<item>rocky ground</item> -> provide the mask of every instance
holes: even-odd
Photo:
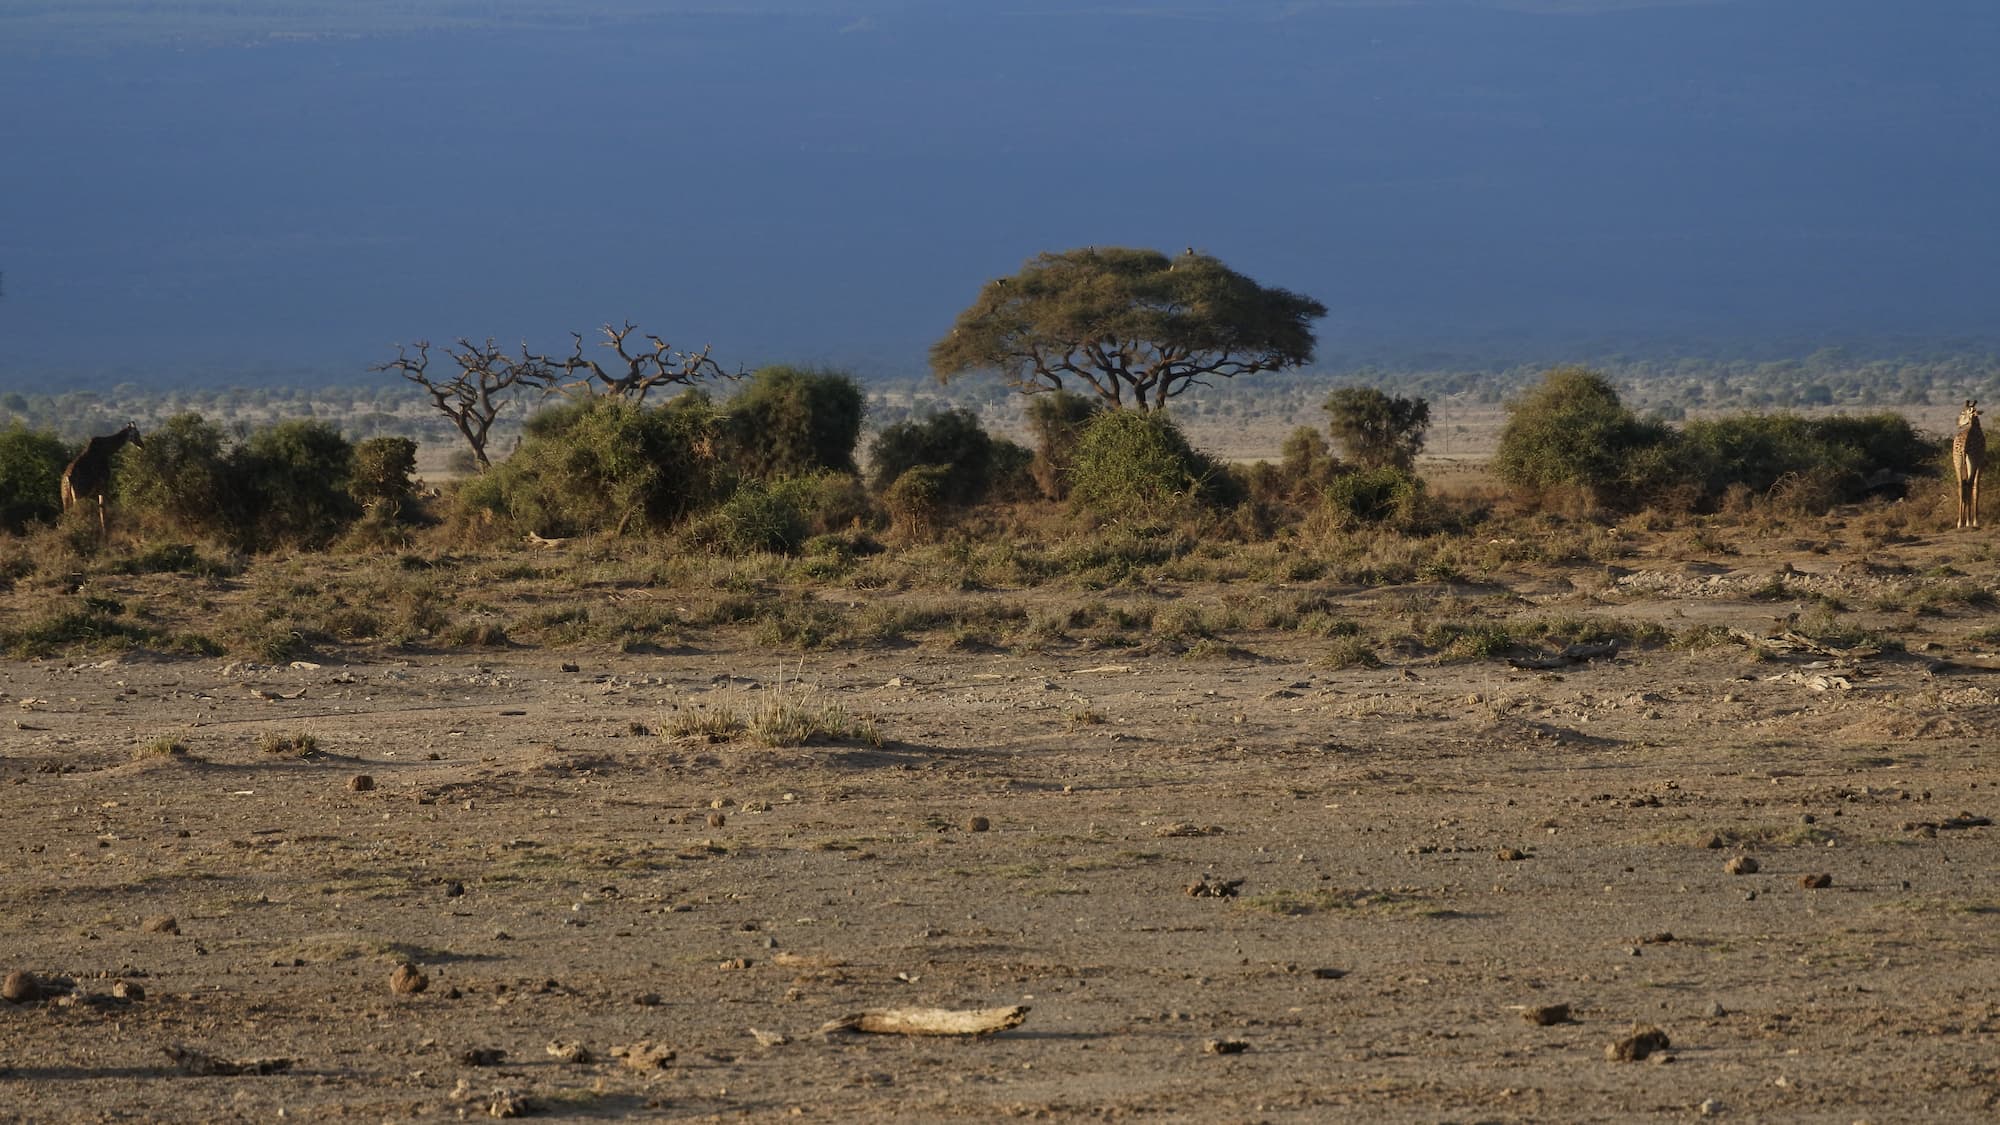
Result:
[[[2000,851],[1989,818],[2000,814],[2000,663],[1979,640],[1998,567],[1968,539],[1939,536],[1869,553],[1754,545],[1715,564],[1641,556],[1579,583],[1528,571],[1477,588],[1481,604],[1738,630],[1713,647],[1637,645],[1549,670],[1385,652],[1383,667],[1327,661],[1323,639],[1249,629],[1202,653],[915,645],[788,656],[735,639],[658,653],[519,647],[480,653],[357,649],[284,666],[136,654],[0,663],[0,854],[10,855],[0,908],[11,1003],[0,1003],[0,1114],[27,1120],[433,1119],[493,1115],[925,1121],[1011,1117],[1253,1121],[1991,1120],[2000,1110]],[[856,720],[849,738],[791,748],[668,737],[679,715],[779,701],[834,708]],[[1019,1007],[1026,1019],[992,1036],[926,1038],[821,1028],[867,1009]],[[1881,644],[1815,644],[1792,628],[1814,600],[1838,599]],[[1438,588],[1326,587],[1325,596],[1362,618]],[[1192,584],[1150,593],[1193,602],[1219,592]],[[1918,605],[1934,581],[1952,582],[1957,601]]]

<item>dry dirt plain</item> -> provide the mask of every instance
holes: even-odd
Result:
[[[602,646],[320,651],[309,668],[128,654],[0,663],[0,840],[4,967],[35,974],[47,996],[0,1007],[0,1116],[24,1120],[436,1120],[518,1109],[550,1118],[1294,1121],[1975,1121],[2000,1115],[2000,847],[1984,818],[2000,815],[2000,660],[1983,641],[1999,571],[1987,532],[1919,536],[1863,552],[1835,530],[1809,539],[1739,534],[1732,554],[1702,559],[1680,535],[1640,543],[1617,564],[1524,567],[1458,583],[1363,587],[1309,582],[1260,590],[1161,580],[1097,596],[1187,603],[1316,592],[1359,621],[1387,621],[1445,603],[1490,618],[1557,613],[1778,636],[1825,598],[1908,651],[1839,656],[1768,645],[1642,646],[1552,673],[1385,648],[1383,667],[1333,666],[1324,639],[1245,627],[1219,648],[908,644],[790,655],[728,634],[642,654]],[[780,693],[840,702],[881,738],[788,749],[664,740],[677,708]],[[1030,1007],[1020,1028],[977,1040],[816,1032],[825,1023],[870,1007]],[[1641,1062],[1605,1057],[1637,1024],[1661,1029],[1670,1045]],[[279,1074],[202,1074],[201,1060],[290,1060]],[[307,757],[269,754],[259,739],[305,730],[318,742]],[[392,993],[391,970],[408,960],[429,979],[421,994]],[[612,1051],[647,1042],[674,1057],[641,1070]],[[1528,1011],[1567,1004],[1570,1021],[1535,1025]],[[827,589],[829,602],[908,596]],[[145,752],[164,733],[190,753]]]

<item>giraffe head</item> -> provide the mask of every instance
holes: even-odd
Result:
[[[1975,400],[1968,399],[1958,417],[1957,423],[1958,427],[1963,428],[1977,424],[1980,414]]]

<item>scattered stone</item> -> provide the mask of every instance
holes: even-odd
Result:
[[[661,995],[655,992],[648,992],[635,995],[632,1002],[636,1005],[646,1007],[659,1006],[663,1001]]]
[[[117,999],[132,1002],[144,1001],[146,993],[142,986],[122,979],[115,982],[112,987],[112,996]]]
[[[459,897],[465,894],[465,888],[462,882],[453,880],[446,883],[444,890],[446,897]]]
[[[895,1008],[869,1009],[825,1023],[817,1029],[817,1035],[826,1036],[841,1032],[914,1036],[977,1037],[1013,1029],[1023,1023],[1031,1009],[1026,1004],[985,1009]]]
[[[1704,1013],[1711,1018],[1723,1018],[1729,1014],[1727,1009],[1720,1002],[1711,1002]]]
[[[536,1112],[538,1107],[528,1096],[506,1089],[494,1089],[488,1102],[487,1113],[489,1117],[502,1119],[525,1116]]]
[[[1807,889],[1823,889],[1831,887],[1833,881],[1830,874],[1821,873],[1800,876],[1799,882],[1801,887]]]
[[[220,1076],[268,1075],[283,1073],[292,1067],[294,1060],[287,1058],[258,1058],[243,1060],[226,1059],[195,1049],[176,1044],[162,1048],[179,1070],[188,1075],[197,1077]]]
[[[1311,975],[1317,979],[1328,980],[1338,980],[1349,974],[1347,970],[1328,967],[1322,967],[1311,970]]]
[[[737,957],[725,960],[720,963],[718,968],[723,971],[731,971],[748,969],[752,963],[748,958]]]
[[[1496,852],[1496,859],[1503,862],[1523,861],[1529,858],[1527,854],[1519,849],[1509,847],[1500,849]]]
[[[347,787],[351,792],[368,792],[375,789],[375,781],[371,775],[363,774],[358,774],[353,776],[348,780]]]
[[[1668,944],[1676,941],[1675,935],[1666,931],[1661,931],[1641,938],[1642,944]]]
[[[595,1061],[595,1057],[588,1047],[578,1041],[552,1040],[545,1047],[547,1054],[561,1062],[576,1065],[586,1065]]]
[[[414,995],[425,991],[429,984],[428,978],[413,963],[403,962],[393,971],[389,980],[391,991],[398,995]]]
[[[1215,880],[1205,875],[1185,888],[1184,893],[1190,897],[1235,898],[1244,880],[1240,879],[1228,880]]]
[[[1248,1050],[1249,1045],[1246,1041],[1231,1039],[1210,1039],[1204,1043],[1204,1052],[1213,1055],[1224,1055],[1239,1054]]]
[[[1712,833],[1702,842],[1702,847],[1711,850],[1718,850],[1726,846],[1726,842],[1720,834]]]
[[[1225,833],[1221,826],[1211,825],[1205,826],[1189,822],[1175,822],[1156,828],[1154,835],[1161,838],[1218,836]]]
[[[8,973],[0,987],[0,999],[17,1004],[29,1004],[41,999],[43,991],[39,981],[30,973],[20,970],[15,970]]]
[[[718,811],[708,813],[706,819],[707,825],[712,828],[721,828],[726,826],[726,815]]]
[[[621,1059],[628,1068],[643,1071],[653,1071],[667,1068],[677,1057],[677,1052],[668,1046],[650,1041],[641,1041],[630,1045],[613,1048],[611,1052],[613,1057]]]
[[[1703,1116],[1712,1116],[1720,1113],[1723,1107],[1719,1100],[1708,1098],[1699,1103],[1697,1109],[1699,1114]]]
[[[473,1047],[461,1052],[457,1057],[460,1064],[476,1067],[489,1067],[501,1065],[507,1054],[504,1049],[488,1047]]]
[[[790,1037],[782,1033],[757,1029],[753,1027],[748,1030],[750,1034],[760,1046],[767,1048],[783,1046],[791,1042]]]
[[[980,833],[989,831],[991,826],[989,818],[982,816],[969,816],[963,826],[966,832]]]
[[[1550,1026],[1574,1022],[1569,1004],[1559,1003],[1526,1008],[1522,1013],[1525,1021],[1534,1026]]]
[[[168,915],[148,917],[142,923],[143,932],[176,935],[181,932],[175,917]]]
[[[1657,1027],[1635,1027],[1633,1032],[1606,1047],[1605,1056],[1609,1061],[1640,1061],[1656,1052],[1665,1050],[1671,1045],[1667,1034]]]
[[[1746,875],[1758,872],[1760,865],[1754,857],[1743,855],[1732,858],[1725,866],[1725,871],[1732,875]]]

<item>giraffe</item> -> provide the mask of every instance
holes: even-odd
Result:
[[[135,421],[112,435],[91,437],[77,457],[66,467],[61,478],[61,500],[65,511],[72,509],[86,497],[93,497],[97,502],[101,534],[108,534],[108,523],[105,507],[105,494],[110,486],[113,456],[128,442],[143,449],[143,444]]]
[[[1986,447],[1975,400],[1968,399],[1959,416],[1952,447],[1952,461],[1959,487],[1957,527],[1979,527],[1978,501],[1979,481],[1986,457]]]

